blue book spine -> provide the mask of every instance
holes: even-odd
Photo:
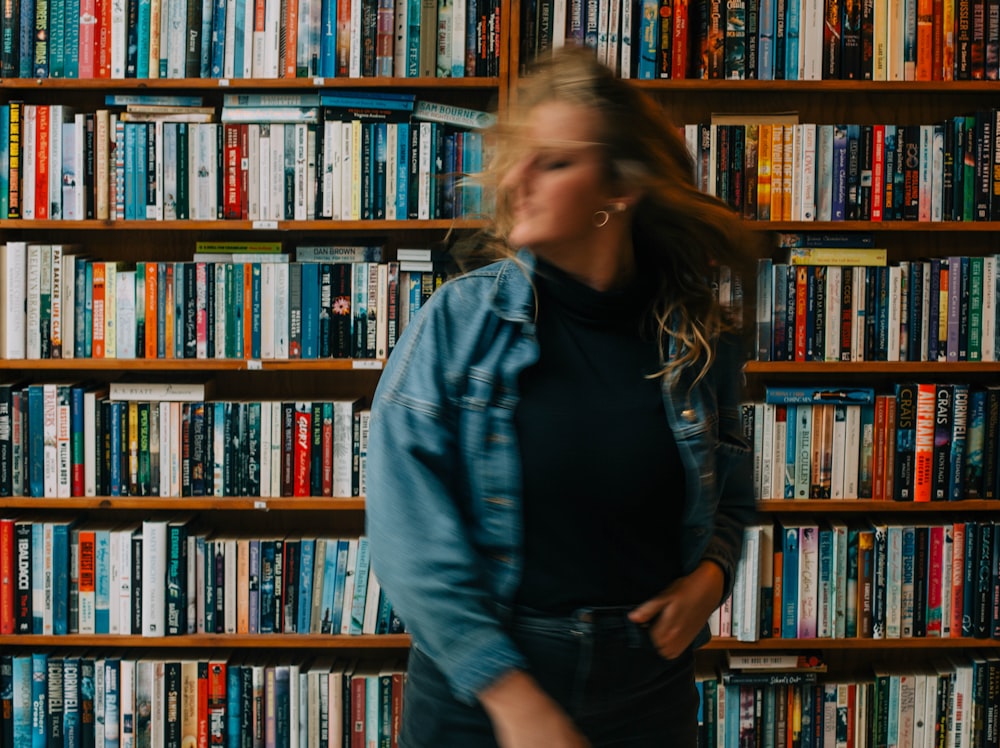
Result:
[[[186,267],[185,262],[175,262],[174,268],[174,358],[185,358],[185,315],[186,301],[184,292]],[[242,306],[242,295],[238,301]]]
[[[44,398],[42,385],[30,385],[28,389],[28,407],[29,481],[30,497],[44,497]]]
[[[110,572],[111,565],[110,554],[110,530],[95,530],[95,634],[110,634],[110,589],[111,585]]]
[[[65,28],[66,9],[65,0],[49,0],[49,17],[48,22],[49,44],[49,78],[64,78],[64,71],[66,51]]]
[[[341,626],[344,597],[344,589],[347,572],[347,565],[349,545],[349,541],[340,538],[337,542],[336,567],[336,574],[334,580],[334,593],[332,609],[332,633],[339,634]]]
[[[259,607],[260,585],[260,540],[252,539],[249,544],[249,573],[248,630],[251,634],[259,632]]]
[[[135,136],[134,167],[132,171],[134,182],[133,194],[135,218],[141,220],[146,219],[147,191],[147,171],[155,166],[148,162],[147,150],[148,130],[147,123],[136,123]]]
[[[847,152],[848,130],[846,125],[834,125],[833,150],[833,187],[831,196],[832,202],[831,216],[832,220],[845,220],[846,214],[847,188]]]
[[[63,742],[64,748],[80,748],[82,744],[80,704],[80,661],[78,657],[67,656],[63,661],[63,714],[62,718]]]
[[[385,634],[389,632],[389,627],[392,617],[392,607],[391,602],[383,589],[380,594],[379,605],[379,612],[376,625],[376,634]]]
[[[211,78],[222,78],[225,52],[226,6],[226,0],[216,0],[213,7],[211,31],[210,74]]]
[[[32,690],[33,686],[32,671],[32,657],[28,655],[15,655],[12,659],[12,692],[13,698],[12,707],[13,731],[14,745],[26,747],[30,744],[32,736]]]
[[[965,530],[963,581],[962,622],[961,633],[962,637],[974,637],[976,632],[975,616],[977,593],[978,561],[978,526],[976,521],[966,521]]]
[[[145,128],[144,124],[127,122],[124,124],[125,142],[125,193],[124,207],[126,220],[133,220],[137,219],[136,208],[137,201],[136,194],[136,179],[135,175],[136,167],[137,131],[139,127]]]
[[[71,387],[70,421],[71,484],[74,489],[82,488],[82,479],[84,467],[84,394],[85,388],[79,385]],[[73,495],[82,495],[82,491],[74,490]]]
[[[324,542],[324,557],[323,561],[324,567],[323,580],[321,590],[322,598],[319,627],[319,631],[324,634],[332,633],[333,615],[337,575],[338,541],[334,539],[329,539]]]
[[[409,187],[409,172],[408,168],[409,156],[410,123],[397,123],[397,182],[396,215],[398,219],[407,219],[407,214]]]
[[[46,705],[47,666],[48,658],[47,654],[35,652],[31,656],[31,707],[32,711],[31,726],[31,748],[48,748],[47,741],[46,718],[47,714]]]
[[[250,309],[251,315],[251,345],[250,358],[259,359],[261,355],[261,331],[262,327],[261,310],[261,263],[253,263],[248,266],[251,273],[251,290],[252,296]]]
[[[260,549],[261,557],[261,563],[259,605],[259,633],[274,633],[274,607],[275,603],[274,576],[275,550],[273,542],[263,541]]]
[[[302,307],[301,324],[301,357],[305,359],[312,359],[318,357],[319,345],[319,263],[301,263],[301,303]]]
[[[783,531],[782,545],[783,551],[782,584],[782,607],[781,630],[782,638],[793,639],[797,637],[797,629],[798,625],[797,614],[798,605],[797,594],[799,578],[799,527],[785,527]]]
[[[285,665],[279,665],[274,668],[275,718],[275,746],[290,745],[291,728],[290,721],[290,676],[289,667]]]
[[[800,3],[793,0],[785,4],[786,11],[785,18],[785,63],[784,68],[785,80],[798,80],[799,62],[799,37],[800,15]]]
[[[657,0],[642,0],[641,5],[639,44],[638,78],[647,80],[657,78],[657,59],[660,43],[660,33],[659,4]]]
[[[406,60],[405,77],[420,77],[420,66],[419,62],[420,52],[420,30],[421,0],[399,0],[407,3],[407,19]]]
[[[110,459],[109,482],[111,495],[116,496],[122,495],[121,490],[121,482],[122,478],[121,469],[121,416],[125,403],[113,400],[110,404],[110,422],[109,426],[110,438]]]
[[[296,627],[296,631],[300,633],[309,633],[311,625],[312,591],[312,584],[315,554],[315,541],[311,539],[301,539],[300,548],[298,594],[298,603]]]
[[[93,284],[93,266],[91,261],[83,261],[83,284],[84,294],[76,296],[83,301],[83,326],[75,329],[82,330],[83,358],[92,358],[93,332],[92,328],[93,314],[93,298],[92,294]],[[79,281],[76,290],[80,290]]]
[[[167,263],[159,262],[157,270],[157,313],[156,317],[157,323],[157,357],[161,359],[166,357],[166,319]]]
[[[53,593],[53,634],[58,635],[68,634],[69,614],[68,606],[69,600],[69,572],[70,552],[69,524],[57,521],[53,524],[52,549]]]
[[[105,748],[118,748],[121,744],[121,733],[127,734],[133,733],[133,727],[130,723],[129,718],[133,712],[131,707],[123,707],[120,688],[121,672],[121,660],[116,657],[109,657],[103,661],[103,683],[104,719],[105,725],[114,725],[123,720],[120,731],[105,730]],[[89,688],[92,700],[94,695],[94,689],[101,684],[89,683],[85,680],[82,687],[85,692]],[[99,660],[95,667],[102,667]]]
[[[225,732],[226,748],[240,748],[241,742],[241,708],[242,704],[241,691],[242,667],[230,663],[226,671],[226,712],[227,728]]]
[[[211,63],[212,49],[214,41],[212,35],[215,0],[202,0],[201,32],[200,34],[199,77],[205,79],[211,77]]]
[[[321,39],[319,67],[321,77],[328,78],[336,77],[337,59],[336,60],[337,4],[335,0],[322,0],[321,11]]]
[[[763,80],[774,80],[774,38],[775,16],[775,0],[760,0],[758,23],[758,79]]]
[[[146,79],[150,77],[149,73],[151,6],[150,0],[138,0],[137,11],[138,18],[137,25],[137,56],[136,77],[140,79]],[[161,12],[166,12],[165,6]]]
[[[80,0],[65,0],[65,20],[64,24],[65,44],[66,49],[63,66],[63,74],[66,79],[79,79],[79,50],[80,42],[79,38],[80,22]]]
[[[33,66],[34,52],[35,6],[35,0],[21,0],[19,20],[19,42],[18,47],[20,54],[18,78],[34,78],[34,70]]]
[[[351,605],[351,616],[350,635],[361,635],[364,618],[370,563],[369,545],[367,537],[359,537],[354,584],[354,596]]]
[[[817,612],[822,618],[817,621],[817,631],[819,636],[832,636],[834,630],[836,606],[833,597],[834,570],[833,565],[833,531],[829,528],[821,528],[819,533],[818,556],[819,575],[818,580],[818,599]]]
[[[233,48],[234,56],[233,73],[233,77],[238,78],[242,77],[245,51],[245,27],[246,5],[247,0],[235,0],[235,36]]]

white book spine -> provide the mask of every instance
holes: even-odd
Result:
[[[932,168],[933,164],[932,153],[933,125],[920,125],[919,154],[919,188],[918,221],[931,221],[932,180]]]
[[[225,21],[225,39],[223,65],[223,78],[231,79],[236,76],[235,63],[236,14],[237,6],[236,0],[226,0]]]
[[[71,455],[70,432],[71,428],[70,399],[69,385],[60,385],[57,389],[57,424],[56,447],[57,469],[57,497],[62,498],[69,498],[71,494]]]
[[[350,33],[350,44],[349,69],[348,76],[352,78],[362,77],[361,62],[362,34],[362,3],[355,0],[350,5],[350,25],[349,29]]]
[[[133,600],[132,595],[133,580],[132,571],[133,565],[132,528],[112,532],[119,535],[119,544],[118,548],[120,576],[116,578],[114,591],[111,597],[117,597],[118,623],[119,631],[124,634],[131,634]]]
[[[285,146],[284,129],[286,125],[273,122],[270,126],[270,193],[269,197],[270,209],[270,220],[284,220],[284,167],[285,157],[284,150]]]
[[[243,22],[243,51],[241,68],[235,72],[240,78],[249,79],[253,78],[254,56],[254,43],[257,36],[254,29],[256,2],[252,0],[245,0],[243,8],[244,13]]]
[[[260,316],[262,321],[261,328],[260,357],[264,360],[270,360],[275,358],[274,322],[274,310],[276,301],[274,297],[275,287],[276,265],[272,263],[262,263],[261,268],[261,309]]]
[[[275,340],[274,357],[279,360],[287,360],[289,355],[289,300],[288,296],[289,288],[289,266],[285,264],[276,264],[275,287],[276,291],[273,323]]]
[[[259,186],[259,220],[268,220],[271,216],[270,199],[271,166],[270,124],[262,124],[258,126],[260,130],[257,165]]]
[[[396,207],[398,180],[394,178],[398,168],[398,123],[388,123],[386,127],[386,171],[385,216],[386,220],[395,220],[397,216]]]
[[[431,168],[432,150],[431,136],[432,130],[431,123],[419,122],[419,161],[418,184],[418,219],[430,219]]]
[[[450,77],[465,77],[466,27],[466,2],[462,0],[452,0],[451,5],[452,14],[451,18],[450,51]],[[554,24],[554,34],[558,25]],[[557,4],[564,0],[557,0]]]
[[[135,322],[135,271],[129,270],[116,272],[116,304],[115,308],[116,326],[116,351],[118,359],[130,359],[135,358],[135,339],[136,335]]]
[[[168,405],[169,413],[168,419],[169,427],[169,434],[167,439],[169,460],[168,464],[169,490],[163,495],[174,497],[180,496],[181,474],[181,439],[180,435],[181,417],[181,403],[171,401]],[[161,465],[163,464],[162,445],[161,446]]]
[[[336,400],[334,404],[333,439],[333,496],[348,497],[352,495],[353,472],[353,437],[354,401],[344,400]]]
[[[48,163],[48,194],[49,198],[48,213],[49,220],[59,220],[63,218],[62,195],[63,132],[62,125],[66,114],[64,105],[59,104],[50,104]]]
[[[308,126],[303,123],[288,126],[294,127],[294,145],[295,149],[294,166],[295,182],[294,201],[294,220],[306,220],[308,216],[307,195],[309,191],[307,179],[307,152]]]
[[[225,335],[228,311],[225,305],[217,304],[215,306],[215,319],[208,322],[214,325],[214,356],[217,360],[226,358],[225,345]],[[215,287],[215,296],[217,300],[226,298],[226,263],[215,263],[214,281]]]
[[[983,270],[981,342],[982,360],[989,362],[996,361],[996,293],[997,255],[991,255],[983,258]]]
[[[799,174],[801,180],[800,184],[801,220],[810,221],[816,220],[816,169],[817,125],[813,124],[801,124],[802,143],[801,147],[802,155],[801,170]]]
[[[281,496],[281,487],[280,483],[281,473],[280,467],[281,461],[282,432],[281,415],[281,403],[277,401],[271,403],[271,496]]]
[[[36,218],[35,200],[36,146],[37,142],[36,121],[37,105],[26,104],[23,108],[22,119],[21,155],[22,159],[21,170],[21,195],[22,217],[27,220]]]
[[[265,26],[264,31],[265,39],[264,43],[265,53],[265,78],[278,78],[280,65],[279,56],[279,30],[282,20],[280,16],[280,3],[276,0],[267,0],[265,7]]]
[[[260,143],[260,124],[251,122],[248,126],[247,136],[248,152],[243,156],[242,163],[243,169],[247,171],[248,183],[247,197],[248,201],[247,216],[251,221],[262,220],[261,206]]]
[[[355,154],[353,148],[353,126],[348,122],[342,122],[340,129],[341,140],[340,157],[340,220],[350,220],[352,215],[353,194],[354,190],[353,173]]]
[[[824,337],[824,360],[829,361],[840,361],[840,333],[842,297],[842,267],[832,266],[827,268],[826,275],[826,309]]]
[[[43,386],[43,407],[44,411],[43,428],[44,440],[43,459],[44,497],[54,498],[58,496],[58,465],[57,442],[58,426],[57,385],[46,382]]]
[[[837,404],[834,411],[834,420],[832,446],[831,479],[831,499],[844,499],[844,485],[846,454],[847,406]]]
[[[60,306],[61,332],[62,343],[61,354],[62,358],[73,358],[75,342],[75,283],[76,257],[63,251],[61,259],[61,272]]]
[[[755,433],[759,431],[762,435],[760,453],[760,479],[757,483],[758,499],[767,500],[777,498],[771,494],[771,488],[773,484],[774,456],[774,426],[776,405],[765,402],[761,407],[755,406],[755,417],[758,413],[761,417],[761,423],[755,426]]]
[[[355,588],[359,538],[350,538],[348,546],[347,571],[344,586],[344,594],[340,634],[345,635],[350,634],[351,614],[353,606],[354,586]]]
[[[236,603],[237,585],[237,562],[238,548],[236,539],[225,539],[224,544],[224,552],[225,556],[224,563],[225,594],[224,613],[224,632],[228,634],[235,634],[237,626],[237,607]]]
[[[165,601],[167,546],[167,520],[144,520],[142,528],[142,623],[142,636],[157,637],[165,635]]]
[[[41,359],[40,301],[41,297],[42,254],[49,251],[48,247],[33,244],[27,246],[26,289],[26,357],[30,359]]]
[[[847,406],[846,421],[846,443],[844,469],[844,499],[858,499],[858,474],[861,440],[861,417],[860,406]]]
[[[902,290],[902,271],[899,265],[893,265],[888,268],[889,274],[889,293],[887,355],[887,361],[900,361],[900,346]]]
[[[0,293],[2,293],[2,311],[3,325],[0,325],[0,358],[13,359],[26,359],[26,318],[25,314],[27,287],[27,244],[21,241],[9,241],[0,247]]]
[[[125,79],[126,50],[127,20],[126,4],[125,0],[112,0],[111,9],[110,47],[111,53],[111,79]]]
[[[272,408],[270,402],[265,401],[260,404],[260,467],[259,478],[261,499],[271,497],[272,464],[271,455]]]

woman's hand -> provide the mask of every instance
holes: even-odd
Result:
[[[590,744],[559,705],[525,672],[516,670],[505,675],[479,695],[480,701],[492,720],[495,736],[501,748],[588,748]]]
[[[654,645],[665,659],[675,659],[684,652],[697,635],[711,614],[719,604],[724,588],[724,576],[721,568],[712,561],[704,561],[689,575],[678,579],[659,595],[643,603],[629,614],[629,619],[638,624],[651,624],[650,635]]]

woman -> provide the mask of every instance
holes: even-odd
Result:
[[[375,573],[413,635],[401,738],[402,746],[695,746],[697,726],[692,649],[708,639],[706,620],[729,592],[740,550],[741,531],[754,512],[749,453],[740,433],[740,350],[727,335],[731,323],[711,292],[712,263],[734,263],[741,257],[741,225],[725,208],[693,187],[687,151],[650,101],[597,63],[587,50],[559,51],[531,76],[507,127],[498,134],[496,239],[520,252],[444,285],[407,329],[380,382],[373,405],[368,455],[368,527]]]

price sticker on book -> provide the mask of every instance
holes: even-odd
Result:
[[[352,368],[359,370],[381,370],[383,367],[383,363],[381,359],[357,359],[352,362]]]
[[[275,220],[256,220],[252,222],[252,229],[258,229],[273,230],[278,228],[278,222]]]

